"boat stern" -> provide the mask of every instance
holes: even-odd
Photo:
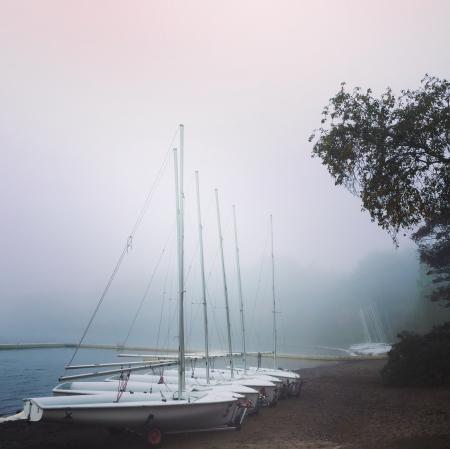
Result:
[[[41,421],[41,420],[43,416],[43,410],[34,400],[30,399],[24,399],[24,403],[23,410],[25,417],[25,419],[29,421],[30,422],[36,422]]]

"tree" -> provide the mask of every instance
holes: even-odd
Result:
[[[436,326],[428,333],[422,336],[405,331],[398,335],[399,340],[388,354],[388,360],[381,372],[383,382],[389,386],[400,386],[415,387],[448,385],[450,382],[450,321],[440,326]]]
[[[364,92],[360,87],[348,93],[344,82],[340,90],[323,110],[321,127],[314,131],[309,140],[314,141],[313,156],[319,157],[334,179],[336,185],[342,185],[361,198],[363,210],[367,210],[373,221],[389,232],[397,245],[397,234],[402,230],[418,230],[413,238],[418,242],[422,261],[430,265],[429,273],[436,277],[437,293],[431,299],[445,299],[450,306],[449,276],[450,252],[448,213],[450,209],[450,81],[426,75],[417,90],[402,90],[397,98],[389,87],[379,98],[375,97],[370,89]]]
[[[418,229],[418,231],[413,234],[413,238],[419,246],[420,260],[429,267],[427,274],[433,277],[432,282],[435,287],[429,296],[432,301],[439,301],[446,302],[446,306],[450,308],[450,209],[442,214],[425,221],[425,224]]]

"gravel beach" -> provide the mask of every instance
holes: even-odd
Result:
[[[165,438],[164,448],[213,449],[301,449],[305,448],[394,449],[439,449],[450,448],[450,388],[422,389],[393,389],[383,387],[380,382],[379,372],[385,361],[376,360],[372,361],[354,361],[301,370],[305,383],[301,398],[281,401],[277,407],[265,409],[257,416],[249,418],[240,432],[234,431],[171,435]],[[109,449],[129,448],[135,449],[148,447],[138,436],[129,434],[111,435],[104,429],[87,428],[71,425],[13,422],[0,425],[0,449],[34,448]]]

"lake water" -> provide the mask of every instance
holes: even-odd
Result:
[[[22,408],[22,399],[27,397],[46,396],[51,395],[52,388],[58,383],[58,379],[63,373],[63,369],[70,359],[74,351],[74,348],[38,348],[36,349],[0,350],[0,415],[11,414]],[[126,360],[117,358],[117,351],[102,349],[86,349],[82,348],[78,353],[74,363],[79,364],[83,363],[116,362]],[[290,369],[299,369],[317,366],[326,362],[309,361],[289,359],[279,359],[279,366]],[[216,359],[215,367],[223,366],[227,362],[223,359]],[[250,356],[249,364],[256,367],[256,358]],[[270,366],[270,360],[263,358],[263,366]],[[191,368],[189,361],[186,366],[187,373]]]

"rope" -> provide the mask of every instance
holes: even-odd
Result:
[[[110,277],[90,318],[86,327],[70,360],[66,366],[70,366],[75,358],[94,319],[117,273],[123,261],[125,256],[131,248],[133,239],[149,206],[158,185],[168,163],[173,143],[178,133],[178,127],[173,136],[168,149],[164,157],[162,165],[160,167],[156,177],[148,193],[143,206],[133,227],[127,239],[126,244],[119,257]],[[65,367],[64,372],[67,371]]]
[[[191,358],[191,377],[194,378],[195,376],[195,371],[197,360],[197,359],[192,360]]]
[[[115,402],[118,403],[123,394],[123,393],[126,389],[128,381],[130,377],[131,371],[131,367],[127,372],[125,379],[124,378],[124,372],[122,371],[119,378],[118,386],[118,390],[117,397]]]

